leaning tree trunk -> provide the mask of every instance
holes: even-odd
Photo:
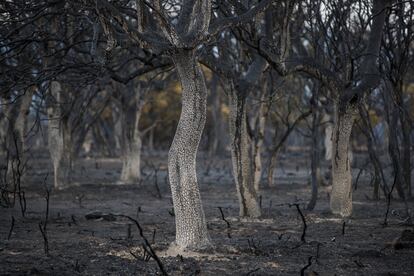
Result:
[[[183,50],[179,49],[172,57],[174,62],[181,82],[182,90],[182,110],[174,138],[168,156],[168,162],[169,178],[171,187],[176,223],[176,244],[181,250],[186,249],[198,249],[210,246],[210,241],[207,230],[207,226],[202,204],[197,180],[196,169],[196,157],[206,119],[206,114],[207,90],[204,77],[199,64],[196,60],[194,50]]]
[[[53,99],[48,99],[48,106],[47,110],[48,114],[48,147],[52,159],[54,172],[54,187],[60,189],[65,188],[69,185],[72,166],[72,137],[71,132],[66,116],[62,116],[62,110],[61,103],[63,90],[59,82],[53,81],[50,85],[50,92]]]
[[[254,177],[252,171],[253,162],[251,154],[251,145],[249,142],[249,137],[247,131],[246,108],[245,97],[237,92],[234,87],[230,87],[228,94],[229,94],[229,105],[230,107],[229,122],[231,145],[231,151],[233,168],[233,172],[235,179],[237,189],[237,193],[239,201],[239,213],[241,217],[245,216],[255,218],[260,217],[261,213],[254,184]]]
[[[343,112],[339,112],[337,107],[335,111],[335,119],[332,138],[332,191],[330,199],[330,204],[331,210],[334,214],[338,214],[344,217],[350,216],[352,212],[352,180],[350,156],[349,154],[350,148],[350,137],[355,118],[355,107],[347,106]]]
[[[120,181],[126,183],[139,183],[141,176],[141,157],[142,139],[141,134],[139,130],[139,122],[141,114],[141,108],[130,108],[126,110],[123,110],[121,115],[122,133],[121,139],[122,157],[122,169]]]

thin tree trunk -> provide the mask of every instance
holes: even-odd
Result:
[[[259,187],[262,175],[262,149],[264,141],[264,136],[266,120],[266,100],[265,98],[266,88],[263,88],[262,90],[260,102],[257,114],[254,121],[255,122],[253,139],[252,144],[253,173],[254,181],[254,187],[257,193],[259,193]]]
[[[154,136],[155,128],[153,128],[149,131],[148,140],[148,151],[152,153],[154,150]]]
[[[333,150],[332,141],[332,136],[333,128],[332,123],[329,122],[331,117],[330,116],[326,114],[324,117],[325,125],[326,125],[324,133],[325,133],[324,138],[325,157],[325,160],[330,161],[328,160],[332,160],[332,148]]]
[[[405,181],[403,189],[405,190],[407,197],[411,197],[411,142],[410,127],[407,115],[408,110],[404,109],[406,108],[404,104],[402,92],[402,88],[401,87],[400,92],[399,99],[399,113],[400,121],[402,132],[402,164],[403,176]]]
[[[350,156],[349,154],[350,150],[350,137],[355,118],[355,107],[347,107],[344,113],[340,115],[337,108],[335,111],[335,117],[333,133],[332,154],[332,191],[330,199],[330,204],[331,210],[334,214],[338,214],[344,217],[349,217],[352,213],[352,180]]]
[[[210,239],[207,230],[207,226],[202,204],[197,180],[196,169],[196,157],[206,119],[207,90],[203,74],[199,65],[195,58],[194,50],[183,50],[179,49],[172,57],[174,62],[181,82],[182,90],[182,109],[181,114],[173,141],[168,156],[168,163],[169,177],[176,221],[176,244],[181,250],[186,249],[198,249],[210,246]]]
[[[275,186],[274,179],[274,173],[276,168],[277,158],[279,150],[273,150],[271,153],[270,159],[268,162],[268,167],[267,172],[268,170],[267,177],[267,182],[269,187],[271,187]]]
[[[251,146],[249,140],[249,136],[247,132],[246,107],[245,97],[236,91],[232,85],[228,90],[229,98],[230,113],[229,116],[229,122],[231,145],[231,151],[233,168],[233,172],[236,184],[238,199],[239,197],[239,212],[240,216],[244,216],[256,218],[261,216],[261,212],[254,184],[254,177],[252,173],[252,165]]]
[[[49,99],[47,111],[48,113],[48,147],[52,159],[54,172],[54,187],[60,189],[65,188],[69,185],[72,166],[72,139],[71,131],[68,125],[67,118],[62,115],[62,107],[61,107],[63,95],[61,84],[53,80],[50,85],[50,92],[54,100]]]
[[[141,157],[142,139],[141,134],[139,130],[139,122],[141,114],[141,108],[134,108],[134,110],[124,111],[123,110],[121,118],[122,128],[122,164],[121,181],[125,183],[139,183],[141,176]]]
[[[387,186],[386,181],[380,160],[379,159],[376,148],[376,141],[375,143],[372,127],[370,120],[368,111],[362,106],[360,108],[360,114],[362,121],[362,125],[361,129],[367,138],[367,142],[368,150],[369,157],[374,168],[374,179],[373,200],[379,200],[380,198],[379,188],[381,187],[383,191],[384,197],[387,197],[389,191]],[[384,183],[381,185],[381,181]]]
[[[311,114],[311,111],[306,111],[308,112],[303,113],[298,117],[295,120],[292,124],[288,123],[287,128],[278,142],[277,143],[277,139],[278,137],[276,132],[274,138],[274,142],[275,146],[271,149],[271,151],[268,163],[268,170],[267,168],[268,174],[268,184],[269,186],[273,186],[273,176],[276,165],[277,157],[278,152],[286,141],[290,134],[294,129],[297,124]],[[277,130],[277,127],[275,127],[275,130]]]
[[[321,137],[319,128],[320,118],[320,113],[318,110],[318,97],[317,93],[319,88],[315,88],[314,94],[311,100],[312,108],[312,141],[311,164],[311,185],[312,189],[311,198],[307,206],[307,210],[313,210],[316,204],[318,195],[318,188],[320,184],[321,179],[320,172],[320,157],[319,152],[320,139]]]

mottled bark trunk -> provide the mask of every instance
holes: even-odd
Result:
[[[272,152],[270,157],[269,157],[267,173],[267,183],[269,187],[271,187],[275,186],[274,180],[274,176],[276,168],[277,158],[278,154],[278,150]]]
[[[265,91],[263,91],[261,97],[257,115],[255,118],[254,135],[252,143],[252,151],[253,167],[254,187],[257,193],[259,193],[260,185],[262,174],[262,149],[264,141],[264,134],[265,130],[266,116],[265,112],[266,106]]]
[[[260,217],[261,213],[254,184],[254,177],[252,171],[253,162],[251,154],[251,147],[247,130],[246,107],[245,97],[241,95],[232,86],[228,89],[229,99],[229,106],[230,108],[229,121],[231,148],[233,171],[237,189],[237,193],[239,201],[239,212],[240,216],[254,217],[252,218]]]
[[[72,167],[72,135],[66,117],[62,116],[62,112],[60,104],[62,104],[63,92],[60,83],[52,81],[50,85],[50,92],[53,99],[48,100],[48,106],[47,110],[48,114],[48,146],[53,164],[54,174],[54,187],[58,189],[66,188],[69,185]]]
[[[196,157],[206,119],[206,113],[207,91],[203,74],[194,54],[194,50],[179,50],[172,56],[181,82],[182,90],[182,109],[181,114],[173,141],[169,151],[168,160],[169,179],[171,187],[176,223],[176,238],[175,243],[181,250],[186,249],[197,249],[210,246],[210,240],[207,230],[207,226],[202,204],[197,180],[196,169]]]
[[[324,140],[325,156],[325,160],[330,161],[328,160],[332,160],[332,148],[333,150],[332,141],[332,137],[333,127],[331,121],[330,123],[331,118],[329,115],[325,115],[324,118],[325,125],[326,125],[324,133]]]
[[[120,180],[125,183],[139,183],[141,176],[141,166],[140,168],[141,158],[142,138],[139,129],[139,122],[141,114],[141,108],[136,109],[123,111],[121,116],[122,132],[121,145],[122,151],[122,169],[121,176]]]
[[[333,140],[332,147],[332,191],[330,199],[330,204],[331,210],[334,214],[338,214],[344,217],[349,217],[352,213],[352,180],[350,156],[350,137],[355,118],[355,107],[347,107],[344,112],[339,113],[337,108],[335,111],[335,117],[332,140]]]
[[[253,145],[254,149],[253,150],[253,168],[254,174],[253,172],[254,182],[254,186],[256,193],[259,193],[261,179],[262,171],[262,162],[261,153],[263,142],[264,141],[261,141],[256,144]]]

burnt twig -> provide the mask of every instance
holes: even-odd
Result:
[[[163,264],[160,259],[155,252],[152,247],[150,243],[143,233],[143,229],[137,220],[130,217],[126,215],[118,215],[118,216],[126,218],[135,223],[139,231],[139,234],[143,240],[144,241],[143,248],[156,262],[160,270],[163,275],[168,275],[168,274],[165,269]]]
[[[227,225],[228,232],[227,233],[228,237],[231,238],[230,231],[231,226],[228,220],[227,221],[224,215],[223,211],[221,207],[218,207],[219,211],[220,211],[222,220],[225,221],[225,222]]]
[[[15,223],[15,219],[13,215],[12,218],[10,229],[8,234],[8,238],[6,239],[10,240],[12,233],[12,232],[14,228]]]
[[[304,214],[302,212],[298,203],[293,203],[295,204],[290,204],[290,206],[295,206],[297,211],[298,211],[299,214],[303,223],[303,229],[301,237],[301,241],[304,242],[306,242],[305,238],[306,234],[307,226],[306,220]]]
[[[312,265],[312,262],[313,256],[310,256],[308,259],[308,263],[302,268],[300,272],[301,276],[304,276],[305,274],[305,270]]]

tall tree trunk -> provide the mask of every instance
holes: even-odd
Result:
[[[408,107],[404,103],[402,88],[402,83],[398,90],[398,102],[397,100],[398,106],[400,123],[402,131],[402,154],[401,158],[404,181],[404,186],[403,188],[408,198],[411,196],[411,129],[407,115],[410,112],[406,108]]]
[[[337,107],[335,111],[335,117],[332,140],[333,140],[332,146],[332,191],[330,199],[330,204],[331,210],[334,214],[338,214],[344,217],[350,216],[352,212],[352,180],[350,156],[349,154],[350,150],[350,137],[355,118],[355,107],[350,107],[348,106],[343,113],[340,114]]]
[[[312,189],[311,198],[307,206],[307,210],[313,210],[316,204],[318,195],[318,188],[320,184],[321,180],[320,163],[320,139],[321,137],[319,128],[320,120],[320,113],[318,109],[318,89],[320,88],[314,87],[314,94],[311,100],[312,110],[312,130],[311,128],[312,136],[312,141],[311,164],[311,185]]]
[[[332,137],[333,127],[331,121],[330,123],[331,118],[332,117],[327,114],[325,114],[323,120],[326,126],[325,125],[324,138],[325,158],[326,161],[332,160],[332,148],[333,150],[332,141]]]
[[[271,187],[275,186],[274,179],[274,175],[276,168],[277,158],[279,150],[275,151],[272,151],[270,156],[269,157],[267,173],[267,183],[269,187]]]
[[[256,111],[256,116],[253,116],[254,120],[254,127],[252,128],[254,132],[252,139],[252,151],[253,167],[254,187],[257,193],[259,193],[259,187],[262,175],[262,149],[264,141],[265,128],[266,120],[266,97],[265,99],[266,88],[262,88],[260,101],[257,112]]]
[[[66,116],[63,116],[62,108],[61,106],[64,92],[59,82],[52,81],[50,85],[50,92],[53,99],[48,99],[48,105],[47,109],[48,117],[48,147],[52,159],[54,172],[54,187],[60,189],[65,188],[69,185],[72,166],[72,134]]]
[[[261,213],[254,184],[254,177],[252,173],[252,166],[251,145],[249,139],[249,135],[247,131],[246,108],[246,98],[235,90],[231,84],[228,90],[230,111],[229,118],[229,122],[231,145],[231,151],[233,168],[233,172],[236,184],[239,201],[239,212],[240,216],[254,217],[252,218],[260,217]]]
[[[122,164],[121,181],[125,183],[139,183],[141,176],[141,157],[142,139],[141,134],[139,130],[139,122],[141,114],[141,108],[131,108],[127,110],[123,110],[121,115],[122,133],[121,146],[122,144]]]
[[[174,138],[168,156],[168,162],[169,178],[171,187],[176,223],[176,245],[181,249],[197,249],[210,246],[210,240],[207,230],[207,226],[202,204],[197,180],[196,169],[196,157],[206,119],[207,90],[204,77],[199,64],[196,60],[194,50],[184,50],[180,49],[172,56],[181,82],[182,90],[182,110]]]

